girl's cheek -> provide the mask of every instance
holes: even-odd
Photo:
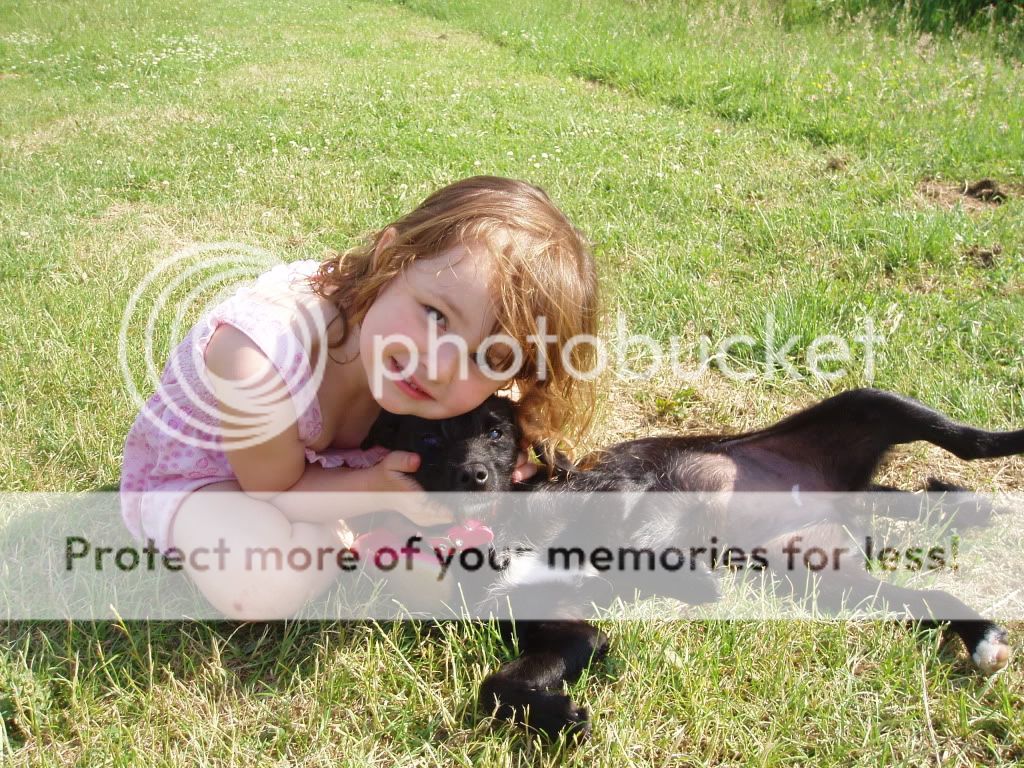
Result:
[[[481,403],[489,396],[501,388],[506,384],[503,380],[493,379],[478,369],[475,369],[466,383],[472,388],[474,395],[478,396]]]

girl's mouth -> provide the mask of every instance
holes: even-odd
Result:
[[[411,376],[407,378],[393,380],[397,387],[410,397],[420,400],[430,400],[435,399],[419,385],[415,378]],[[395,373],[401,373],[403,368],[392,355],[388,359],[388,367]]]

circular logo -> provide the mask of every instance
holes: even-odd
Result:
[[[286,290],[288,267],[270,251],[239,243],[221,242],[190,246],[159,262],[141,281],[125,307],[118,338],[118,362],[132,401],[158,429],[184,444],[206,450],[222,448],[225,440],[236,450],[261,443],[290,427],[315,399],[327,356],[320,356],[315,371],[310,371],[307,351],[323,329],[321,320],[308,310],[314,296]],[[293,332],[277,334],[272,345],[261,349],[269,365],[240,380],[217,377],[206,368],[203,351],[197,343],[181,346],[194,324],[225,301],[235,300],[233,310],[255,324],[274,322],[269,316],[283,297],[287,297],[288,329]],[[146,390],[156,390],[156,407],[149,407],[133,374],[130,356],[137,365],[140,349]],[[263,291],[258,284],[251,297],[231,299],[237,292],[274,268],[285,270],[277,282],[269,275]],[[290,399],[294,408],[281,408],[282,403]]]

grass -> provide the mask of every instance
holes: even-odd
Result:
[[[132,291],[159,260],[190,244],[232,240],[265,249],[282,260],[317,257],[394,218],[443,183],[480,171],[528,178],[545,187],[596,244],[612,329],[620,311],[630,331],[679,342],[690,370],[703,336],[712,350],[731,335],[748,334],[754,343],[734,347],[727,363],[756,377],[732,382],[714,365],[691,382],[662,371],[651,383],[610,381],[596,442],[659,429],[738,429],[766,423],[794,406],[868,380],[863,350],[852,341],[869,317],[881,335],[872,382],[918,397],[958,419],[1000,429],[1024,423],[1024,260],[1024,126],[1019,20],[944,33],[896,13],[850,17],[821,3],[733,0],[724,3],[528,2],[514,7],[478,2],[260,4],[237,0],[206,9],[183,3],[0,3],[0,468],[4,491],[92,489],[117,481],[122,441],[136,412],[117,364],[117,332]],[[574,752],[542,747],[520,734],[480,722],[469,707],[478,681],[506,655],[486,626],[449,627],[428,640],[413,626],[295,624],[7,624],[0,650],[0,762],[21,765],[282,761],[358,765],[483,764],[1011,764],[1022,759],[1022,677],[1016,668],[990,681],[971,675],[957,647],[876,624],[640,623],[613,625],[614,656],[573,689],[599,715],[592,743]],[[854,358],[833,381],[809,376],[807,347],[822,332],[849,340]],[[991,490],[1024,487],[1020,460],[966,466],[945,462],[953,479]],[[918,446],[899,454],[890,479],[912,481],[945,459]],[[790,357],[800,380],[763,368],[769,326],[778,340],[797,336]],[[987,177],[1007,189],[1006,203],[977,203],[958,194],[959,184]],[[130,329],[129,365],[138,389],[151,392],[140,347],[144,314]],[[170,312],[156,318],[157,337],[170,342]],[[926,178],[949,192],[937,198],[921,191]]]

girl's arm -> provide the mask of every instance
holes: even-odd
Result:
[[[435,505],[427,503],[418,484],[406,474],[418,468],[419,456],[405,452],[392,452],[374,467],[363,469],[340,468],[328,469],[305,462],[305,447],[299,439],[297,419],[293,403],[283,379],[259,348],[242,331],[224,324],[211,337],[206,352],[206,366],[220,406],[224,452],[241,488],[247,495],[270,502],[292,521],[330,522],[381,510],[384,501],[371,493],[420,491],[406,496],[401,511],[418,525],[432,525],[451,521],[451,515]],[[278,433],[250,446],[254,423],[267,425],[267,431]],[[252,395],[255,391],[260,393],[258,410]],[[342,499],[336,496],[340,492],[357,492]]]
[[[327,469],[317,464],[308,465],[299,480],[285,492],[263,496],[293,521],[320,522],[348,519],[361,515],[386,509],[400,512],[417,525],[430,526],[453,522],[452,512],[432,500],[408,473],[413,472],[419,467],[420,457],[415,453],[392,451],[375,466],[364,469],[337,468]]]
[[[255,343],[239,329],[229,325],[221,325],[211,336],[205,354],[206,369],[219,404],[222,434],[222,447],[239,484],[246,493],[255,496],[278,493],[294,485],[303,474],[305,462],[304,447],[299,439],[297,418],[291,397],[281,376]],[[257,443],[251,444],[258,430],[271,433]],[[260,393],[260,403],[254,402],[256,392]]]

